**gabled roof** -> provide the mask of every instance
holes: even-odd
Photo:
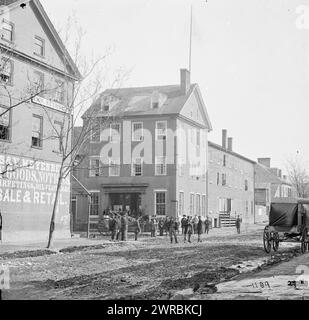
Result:
[[[270,168],[267,167],[259,163],[256,163],[256,182],[259,183],[265,183],[280,184],[291,185],[289,182],[284,180],[277,176],[272,172],[271,172]]]
[[[84,114],[83,117],[94,115],[97,117],[111,117],[150,116],[179,115],[191,95],[195,92],[200,96],[200,104],[202,100],[197,84],[192,84],[187,94],[186,95],[182,93],[180,85],[155,86],[145,87],[126,88],[114,89],[109,89],[103,92],[99,97]],[[151,103],[151,96],[154,92],[158,92],[166,97],[163,104],[157,109],[152,108]],[[117,103],[113,106],[109,112],[105,111],[102,107],[102,100],[109,95],[116,99]],[[211,126],[206,109],[205,107],[205,117],[208,121],[207,125],[210,129]]]
[[[250,163],[255,164],[256,162],[248,158],[244,157],[244,156],[233,151],[231,151],[222,147],[222,146],[217,144],[210,141],[208,141],[208,146],[216,149],[231,155],[237,157]]]
[[[54,27],[52,23],[44,9],[39,0],[0,0],[0,6],[7,6],[9,10],[11,10],[21,5],[22,4],[26,4],[31,3],[37,11],[41,16],[54,41],[56,49],[60,55],[64,60],[66,66],[68,66],[71,70],[71,75],[77,80],[81,80],[82,76],[79,71],[73,60],[62,41]]]

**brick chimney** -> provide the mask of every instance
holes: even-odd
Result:
[[[187,95],[187,94],[189,91],[191,86],[190,73],[187,69],[182,69],[180,70],[181,76],[181,91],[183,95]]]
[[[234,138],[230,137],[228,139],[228,151],[231,151],[232,153],[233,149],[233,139]]]
[[[222,131],[222,147],[223,149],[227,149],[227,131],[228,130],[224,129]]]
[[[267,167],[270,168],[271,160],[271,158],[258,158],[258,163]]]

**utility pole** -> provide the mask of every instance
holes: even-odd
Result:
[[[193,22],[193,6],[191,3],[191,9],[190,26],[190,38],[189,55],[189,71],[191,74],[192,60],[192,38]]]

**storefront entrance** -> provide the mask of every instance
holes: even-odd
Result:
[[[121,193],[117,194],[111,193],[113,194],[109,194],[110,206],[110,208],[114,211],[129,211],[133,214],[137,213],[141,211],[141,194],[139,193]]]

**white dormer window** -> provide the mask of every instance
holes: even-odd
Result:
[[[158,91],[154,91],[152,94],[151,99],[151,108],[154,109],[158,109],[160,106],[160,93]]]

